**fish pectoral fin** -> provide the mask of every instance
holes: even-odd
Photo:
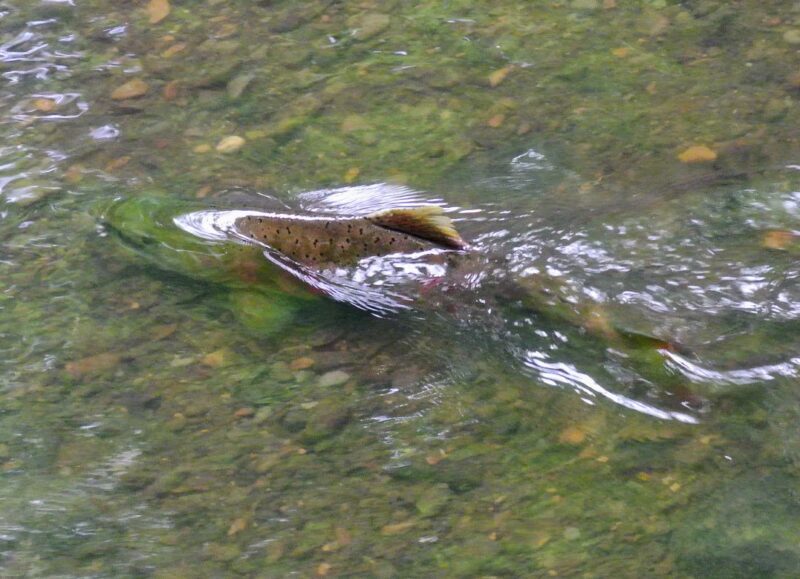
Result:
[[[413,208],[405,208],[391,209],[370,214],[365,217],[375,225],[421,238],[448,248],[463,250],[468,246],[456,230],[450,218],[445,215],[441,207],[432,205]]]
[[[270,248],[262,252],[267,260],[276,265],[313,289],[336,301],[348,304],[378,317],[385,317],[402,311],[411,309],[408,299],[392,292],[375,289],[350,280],[316,271],[301,264]]]

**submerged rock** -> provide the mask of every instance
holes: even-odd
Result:
[[[341,385],[347,382],[351,378],[349,373],[339,370],[334,370],[321,375],[317,385],[322,388],[327,388]]]

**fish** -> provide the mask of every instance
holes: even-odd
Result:
[[[388,209],[361,216],[339,217],[284,214],[254,213],[238,217],[233,224],[232,232],[246,242],[265,245],[284,256],[298,263],[314,268],[322,268],[330,266],[351,266],[366,257],[381,256],[398,253],[410,254],[437,248],[464,251],[468,246],[440,206],[429,206]]]
[[[480,341],[499,344],[511,363],[524,374],[541,378],[546,384],[569,386],[587,397],[602,396],[616,403],[659,418],[697,424],[698,418],[675,404],[684,404],[670,393],[685,391],[679,364],[691,360],[690,353],[680,345],[617,322],[608,305],[580,299],[569,285],[546,274],[524,274],[515,268],[508,255],[493,250],[475,230],[478,223],[498,229],[507,221],[503,210],[471,219],[469,210],[444,205],[440,200],[421,198],[409,189],[384,184],[308,192],[296,195],[291,206],[275,198],[235,192],[217,199],[213,209],[204,204],[154,197],[120,198],[99,209],[104,228],[159,268],[234,286],[238,291],[261,292],[275,300],[278,294],[265,286],[276,272],[264,267],[264,276],[252,274],[266,260],[315,293],[381,318],[393,318],[404,324],[423,319],[434,332],[465,334],[471,328],[483,337]],[[639,378],[637,384],[659,384],[665,393],[658,403],[639,400],[607,387],[562,358],[567,347],[595,350],[593,342],[606,346],[608,368]],[[574,328],[558,354],[542,348],[542,335],[561,332]],[[459,227],[465,225],[466,242],[448,215],[456,216]]]

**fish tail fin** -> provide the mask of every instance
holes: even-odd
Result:
[[[445,215],[441,207],[431,205],[412,208],[399,208],[376,212],[365,217],[374,224],[385,228],[415,236],[449,248],[458,249],[464,249],[468,246],[456,230],[450,218]]]

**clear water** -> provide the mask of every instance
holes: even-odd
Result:
[[[9,577],[558,576],[794,577],[800,573],[798,481],[800,338],[800,152],[797,139],[800,13],[792,3],[616,2],[375,3],[171,1],[164,20],[150,24],[149,2],[3,0],[0,10],[0,564]],[[323,281],[342,291],[410,305],[380,317],[325,297],[251,249],[194,235],[175,226],[175,216],[275,204],[299,211],[357,212],[388,201],[400,189],[445,206],[474,253],[454,263],[419,258],[371,262]],[[114,92],[134,78],[133,97]]]

